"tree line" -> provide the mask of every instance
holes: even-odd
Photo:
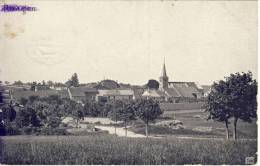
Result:
[[[125,127],[127,136],[127,126],[130,121],[139,118],[144,121],[146,128],[146,133],[148,137],[148,127],[149,123],[154,121],[162,112],[160,108],[158,103],[152,100],[139,100],[135,101],[121,100],[110,101],[106,102],[86,101],[83,103],[79,103],[73,100],[67,99],[61,99],[59,96],[54,95],[47,97],[41,98],[37,96],[30,96],[28,99],[22,98],[19,104],[15,103],[7,104],[1,107],[0,118],[1,116],[0,133],[2,135],[13,135],[21,133],[24,133],[24,130],[35,129],[37,130],[42,129],[54,130],[61,127],[66,127],[66,125],[62,123],[63,118],[72,116],[77,128],[81,120],[88,116],[91,117],[107,117],[111,118],[114,122],[122,121]]]

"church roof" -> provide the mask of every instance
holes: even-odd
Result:
[[[176,89],[172,88],[167,88],[165,91],[166,94],[170,97],[181,97],[181,95]]]
[[[185,97],[194,97],[194,93],[195,94],[197,95],[201,93],[196,85],[196,83],[194,82],[169,82],[169,89],[174,89],[180,96]]]

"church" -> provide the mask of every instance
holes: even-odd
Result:
[[[166,72],[166,67],[165,62],[164,62],[161,75],[159,78],[159,88],[158,90],[152,89],[146,89],[142,95],[145,98],[151,98],[156,99],[160,101],[170,101],[175,102],[180,99],[185,100],[197,100],[203,98],[204,92],[204,88],[197,83],[193,82],[170,82]]]

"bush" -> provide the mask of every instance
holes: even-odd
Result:
[[[7,122],[4,126],[5,134],[8,135],[16,135],[20,134],[19,128],[16,126],[15,122]]]
[[[43,128],[41,129],[39,134],[42,135],[68,135],[69,134],[66,130],[66,128]]]
[[[34,134],[38,135],[40,132],[40,128],[36,127],[33,127],[27,126],[28,127],[24,127],[19,130],[21,130],[21,134],[24,135],[30,135]]]

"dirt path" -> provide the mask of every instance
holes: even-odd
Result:
[[[110,132],[108,133],[110,134],[115,134],[115,128],[111,126],[95,126],[96,128]],[[127,130],[127,137],[133,137],[138,138],[136,137],[141,138],[145,137],[145,135],[139,134],[137,134],[131,131]],[[125,137],[125,130],[126,129],[117,127],[116,130],[116,135],[118,136]]]

